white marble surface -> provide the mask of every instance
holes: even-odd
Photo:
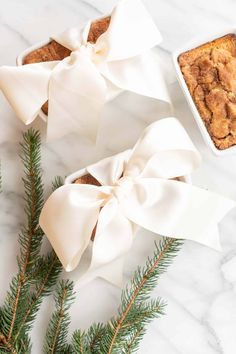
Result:
[[[219,253],[194,243],[186,242],[178,257],[167,273],[163,276],[153,296],[161,296],[168,301],[167,316],[153,322],[149,328],[140,349],[139,354],[233,354],[236,350],[236,235],[235,221],[236,211],[232,211],[220,225],[223,252]],[[168,72],[169,87],[173,99],[175,114],[183,123],[203,156],[203,165],[193,176],[194,183],[236,199],[236,155],[222,158],[215,157],[204,144],[176,80],[170,58],[170,52],[193,37],[211,31],[217,31],[235,25],[236,2],[232,0],[180,0],[143,0],[152,14],[164,37],[159,54],[165,61]],[[43,146],[43,162],[45,182],[48,188],[54,175],[65,175],[103,157],[131,146],[145,126],[156,119],[168,115],[155,102],[125,92],[106,107],[102,124],[104,133],[100,137],[98,147],[92,146],[75,136],[67,137],[60,141]],[[110,11],[116,0],[0,0],[0,64],[14,64],[17,54],[30,45],[47,38],[51,33],[58,32],[69,26]],[[17,153],[19,149],[18,142],[24,127],[17,118],[2,95],[0,95],[0,151],[3,173],[3,193],[0,198],[0,303],[2,303],[10,280],[16,268],[16,255],[18,251],[17,232],[24,221],[21,176],[21,167]],[[73,308],[71,330],[79,326],[85,328],[94,321],[107,320],[114,314],[119,301],[119,290],[99,279],[79,291],[76,302]],[[126,267],[126,278],[130,275],[136,264],[144,261],[152,252],[155,235],[142,231],[138,236]],[[33,339],[33,354],[41,353],[45,327],[52,308],[52,299],[48,298],[44,303],[36,325],[32,333]],[[108,125],[114,134],[106,135]],[[39,121],[36,125],[41,127],[44,135],[43,124]]]

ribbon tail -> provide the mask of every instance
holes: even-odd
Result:
[[[121,60],[123,61],[115,61],[104,63],[100,70],[103,75],[110,81],[115,85],[121,89],[129,91],[165,102],[170,105],[171,101],[165,80],[162,74],[162,71],[159,64],[158,59],[152,50],[150,50],[145,53],[139,55],[132,58]]]
[[[173,180],[169,180],[148,178],[139,178],[134,183],[128,197],[121,202],[121,209],[128,219],[141,226],[151,231],[164,236],[192,240],[213,248],[219,251],[219,240],[217,235],[214,235],[217,225],[221,220],[230,210],[236,206],[235,201],[223,197],[215,193],[190,185],[186,183]]]
[[[124,261],[124,257],[120,257],[120,258],[113,261],[98,268],[87,268],[84,264],[84,268],[81,267],[81,263],[87,264],[83,257],[78,268],[71,274],[71,278],[76,284],[76,289],[79,289],[87,284],[97,278],[101,278],[119,288],[123,288],[123,275]],[[93,248],[90,244],[88,248]],[[92,251],[90,249],[89,253]],[[86,252],[87,254],[87,249]]]
[[[124,256],[132,246],[134,230],[133,224],[120,212],[117,200],[118,199],[112,198],[103,208],[100,212],[93,247],[91,263],[89,271],[93,271],[97,276],[101,277],[118,286],[122,285],[123,279],[123,260]]]
[[[12,67],[4,66],[0,68],[0,87],[2,91],[19,118],[20,118],[22,122],[28,125],[36,118],[42,106],[48,100],[48,86],[52,70],[58,62],[53,61],[53,62],[38,63],[19,66],[20,67]]]
[[[85,52],[73,52],[70,56],[61,61],[54,69],[51,78],[49,88],[49,108],[47,132],[47,139],[50,140],[56,139],[69,133],[76,132],[95,143],[102,109],[106,100],[106,93],[107,89],[105,80],[100,74],[96,67]]]
[[[99,51],[108,47],[107,56],[107,61],[115,61],[137,56],[159,44],[162,40],[161,35],[150,15],[143,4],[141,0],[124,0],[119,2],[112,12],[110,24],[106,32],[99,37],[96,44],[96,50]]]
[[[100,269],[99,270],[98,276],[109,282],[119,288],[122,288],[123,286],[123,277],[124,261],[124,257],[120,257],[122,258],[116,259],[112,262],[104,266]]]

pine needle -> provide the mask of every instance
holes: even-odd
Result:
[[[61,176],[56,176],[54,179],[53,183],[52,181],[52,189],[53,191],[61,187],[64,183],[64,181],[62,177]]]

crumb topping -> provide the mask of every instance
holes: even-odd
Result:
[[[179,64],[191,95],[211,137],[215,145],[219,149],[225,149],[236,144],[236,35],[229,34],[214,41],[184,53],[179,56]]]

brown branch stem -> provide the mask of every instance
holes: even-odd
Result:
[[[13,330],[17,312],[20,296],[22,285],[23,285],[25,281],[25,277],[30,258],[30,253],[32,241],[32,239],[35,233],[35,228],[30,225],[28,232],[28,245],[27,250],[25,256],[23,267],[21,269],[19,276],[17,292],[13,307],[12,313],[12,317],[9,332],[7,338],[8,342],[9,341],[12,335]],[[36,204],[34,186],[33,180],[34,176],[34,174],[32,166],[28,174],[28,176],[31,181],[31,192],[32,190],[31,197],[32,201],[31,220],[34,220],[35,216],[35,202]]]
[[[14,302],[12,313],[12,318],[9,331],[8,333],[7,340],[9,341],[11,337],[15,321],[17,309],[19,301],[20,295],[22,284],[21,275],[18,280],[18,284],[16,298]]]

